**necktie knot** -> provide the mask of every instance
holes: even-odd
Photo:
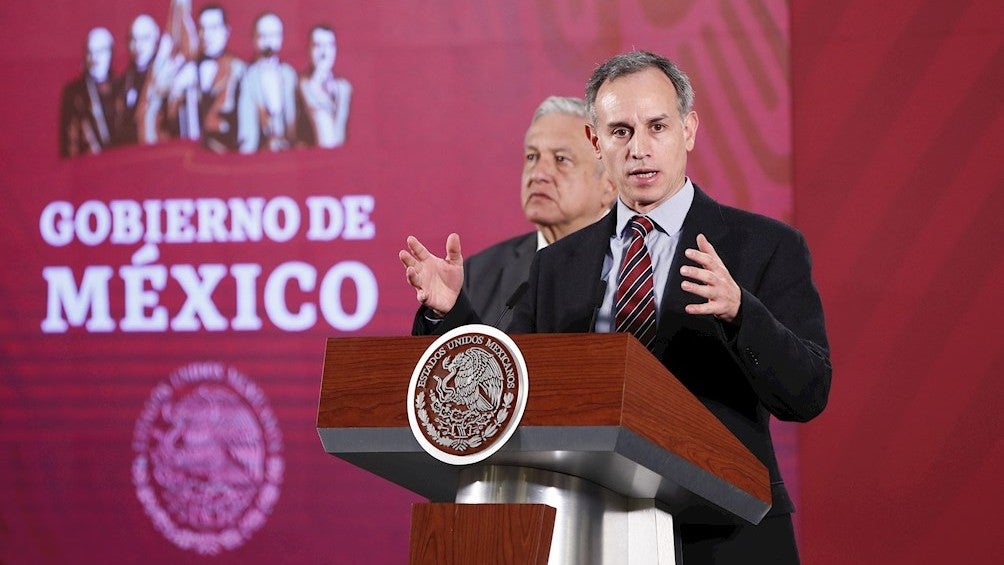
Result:
[[[648,217],[640,215],[634,215],[629,222],[629,226],[635,235],[643,238],[654,229],[654,223]]]

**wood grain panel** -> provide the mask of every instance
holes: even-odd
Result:
[[[466,504],[428,503],[414,505],[412,511],[410,565],[424,565],[531,564],[546,565],[549,555],[556,511],[553,507],[541,504]]]
[[[768,504],[771,500],[769,475],[766,468],[703,404],[636,340],[628,340],[627,363],[623,413],[623,425],[658,445],[738,487]]]

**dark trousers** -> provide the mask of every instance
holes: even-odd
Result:
[[[729,565],[733,564],[770,565],[796,565],[800,564],[790,513],[766,517],[757,525],[724,526],[714,525],[680,524],[679,533],[682,544],[682,565]]]

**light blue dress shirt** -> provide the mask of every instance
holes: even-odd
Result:
[[[657,312],[662,302],[662,298],[669,276],[673,260],[681,234],[683,223],[694,198],[694,186],[688,177],[682,188],[675,194],[646,215],[654,222],[656,229],[647,234],[645,241],[653,262],[654,288]],[[601,279],[607,282],[602,303],[596,319],[595,331],[601,333],[613,331],[613,308],[617,286],[617,279],[622,256],[630,244],[631,234],[627,226],[630,219],[638,213],[628,208],[618,197],[616,208],[616,232],[610,239],[609,248],[605,258]]]

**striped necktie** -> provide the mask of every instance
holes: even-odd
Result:
[[[615,310],[615,327],[617,332],[629,332],[636,336],[643,345],[650,347],[656,335],[656,314],[652,264],[651,257],[645,244],[645,237],[654,227],[653,222],[645,216],[635,215],[629,222],[632,238],[622,260],[618,277]]]

